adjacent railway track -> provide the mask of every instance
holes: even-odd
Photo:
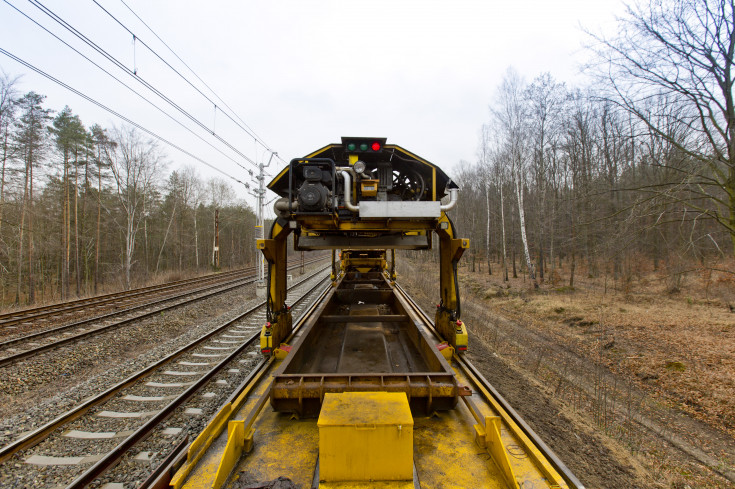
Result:
[[[125,326],[167,310],[211,297],[254,282],[253,275],[243,276],[239,273],[227,280],[205,285],[198,283],[199,287],[192,288],[191,283],[176,285],[173,290],[177,291],[164,297],[156,296],[147,299],[138,304],[118,311],[76,321],[60,326],[13,338],[0,342],[0,367],[11,364],[61,346]],[[324,256],[308,262],[309,265],[323,260]],[[301,265],[292,265],[289,269],[296,268]]]
[[[56,316],[65,316],[77,311],[95,311],[107,308],[125,307],[140,300],[150,300],[151,295],[163,295],[171,292],[175,292],[187,287],[192,287],[231,280],[233,278],[248,276],[253,273],[254,267],[247,267],[226,272],[210,274],[198,277],[145,287],[52,304],[9,312],[0,314],[0,327],[7,332],[9,327],[25,323],[34,324],[42,320],[47,321]]]
[[[209,332],[70,410],[51,421],[0,449],[0,462],[15,460],[15,469],[3,472],[1,481],[20,487],[53,487],[58,484],[48,480],[48,473],[53,472],[53,480],[69,487],[83,487],[97,479],[126,457],[132,466],[122,469],[124,473],[110,476],[114,480],[131,481],[131,474],[138,473],[141,482],[151,471],[145,462],[157,465],[177,444],[182,444],[188,431],[196,432],[202,418],[218,409],[239,385],[250,378],[260,356],[255,346],[265,315],[265,304],[261,303],[229,320]],[[296,317],[312,302],[328,277],[327,267],[289,288],[289,298]],[[135,450],[144,441],[146,449]],[[168,426],[161,427],[168,420]]]

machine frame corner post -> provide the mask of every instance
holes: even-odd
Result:
[[[277,219],[272,226],[269,239],[258,240],[258,246],[267,261],[267,284],[266,288],[267,322],[262,326],[260,339],[261,351],[264,355],[271,355],[275,349],[292,333],[292,314],[286,303],[287,291],[287,239],[291,230],[287,222],[281,219]]]
[[[466,328],[460,317],[460,299],[457,278],[457,270],[458,262],[465,250],[469,248],[469,239],[455,239],[453,223],[443,211],[441,216],[438,220],[435,231],[439,237],[440,259],[440,302],[437,307],[435,322],[436,327],[443,338],[459,352],[465,352],[468,347],[468,337]]]

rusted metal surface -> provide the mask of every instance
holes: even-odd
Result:
[[[325,393],[372,391],[406,392],[413,414],[429,414],[436,410],[451,409],[456,404],[460,390],[453,372],[433,343],[413,321],[386,281],[372,274],[353,274],[346,277],[334,292],[317,318],[308,324],[286,360],[275,374],[270,396],[272,405],[277,411],[291,412],[303,417],[317,416]]]

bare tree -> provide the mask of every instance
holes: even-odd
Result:
[[[28,303],[33,304],[35,300],[34,265],[34,240],[33,217],[33,168],[41,160],[45,145],[47,132],[46,125],[50,118],[51,109],[44,109],[41,104],[46,97],[30,91],[17,102],[21,112],[18,124],[18,131],[16,135],[16,143],[22,156],[25,168],[24,191],[21,211],[17,268],[18,280],[16,292],[16,304],[20,303],[22,264],[23,236],[26,226],[28,234]],[[27,223],[24,221],[27,214]]]
[[[735,3],[731,0],[649,0],[628,9],[627,16],[621,22],[618,36],[611,38],[595,35],[599,72],[606,98],[635,115],[648,131],[667,140],[686,156],[685,160],[660,162],[681,174],[676,185],[650,186],[649,192],[661,194],[715,221],[729,233],[735,254],[735,104],[733,64],[735,59]],[[685,138],[671,138],[668,130],[657,123],[660,119],[659,110],[669,111],[675,105],[676,122],[686,127]],[[650,99],[665,97],[667,104],[650,104]]]
[[[112,138],[116,145],[106,148],[109,165],[116,187],[117,201],[122,212],[122,219],[114,219],[124,234],[124,250],[123,265],[125,276],[125,286],[127,290],[131,287],[131,271],[136,242],[136,236],[143,218],[143,208],[145,196],[155,184],[157,173],[164,165],[164,158],[154,141],[145,140],[135,129],[122,127],[114,129]]]
[[[16,148],[11,141],[11,128],[15,121],[15,116],[18,100],[18,95],[14,86],[17,82],[17,78],[12,78],[8,75],[4,73],[0,77],[0,140],[2,154],[0,157],[2,164],[0,172],[0,235],[1,237],[3,211],[5,200],[6,171],[8,162],[14,155]]]
[[[528,142],[528,126],[526,112],[523,102],[523,79],[510,67],[505,75],[498,92],[498,100],[492,112],[503,140],[501,152],[504,161],[510,168],[513,181],[515,187],[522,244],[528,271],[531,279],[535,282],[534,266],[531,260],[526,230],[524,202],[526,167],[529,154]]]

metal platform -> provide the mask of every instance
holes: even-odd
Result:
[[[401,290],[364,275],[349,277],[336,288],[331,288],[299,324],[291,341],[294,347],[284,360],[271,357],[252,373],[250,379],[189,447],[170,483],[173,488],[210,488],[231,487],[288,477],[296,486],[326,489],[339,488],[429,489],[454,487],[580,489],[585,488],[554,454],[467,361],[455,354],[448,363],[441,355],[433,353],[439,338],[430,320]],[[320,471],[320,434],[316,419],[289,415],[298,406],[298,397],[286,397],[300,392],[302,413],[308,414],[319,405],[326,392],[361,391],[388,391],[409,392],[415,389],[411,407],[413,422],[413,479],[401,481],[326,482]],[[450,408],[437,408],[439,401],[417,387],[421,375],[425,376],[423,388],[434,386],[434,380],[451,376],[452,395],[444,397]],[[312,367],[310,348],[302,349],[298,345],[314,346],[331,357],[329,361],[319,359],[318,367]],[[350,351],[354,340],[366,341],[373,346],[370,353]],[[374,372],[353,374],[339,369],[354,369],[359,358]],[[288,409],[277,410],[268,408],[268,401],[274,402],[285,405]],[[402,379],[403,384],[391,385],[389,379]],[[399,361],[389,364],[394,353]],[[376,299],[372,302],[362,300],[371,296]],[[417,368],[426,372],[411,371],[412,365]],[[282,387],[285,397],[277,394]]]
[[[317,416],[326,393],[373,391],[406,392],[413,415],[425,415],[437,410],[451,409],[457,404],[459,388],[450,366],[436,348],[435,342],[416,326],[406,310],[407,305],[399,298],[381,273],[348,273],[331,292],[318,314],[309,322],[287,358],[275,374],[271,394],[271,404],[277,411],[294,413],[302,417]]]

